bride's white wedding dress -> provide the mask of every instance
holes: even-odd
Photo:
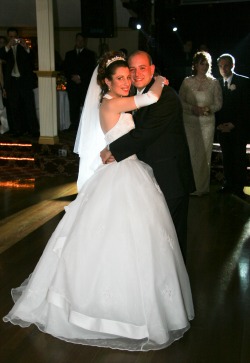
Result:
[[[183,335],[190,327],[189,322],[194,316],[193,306],[189,280],[181,254],[173,224],[164,198],[153,176],[151,168],[134,155],[121,162],[100,166],[91,178],[84,184],[75,200],[66,208],[66,212],[50,239],[33,273],[19,288],[11,290],[16,304],[3,320],[26,327],[33,323],[41,330],[63,340],[80,344],[131,350],[147,350],[164,348]],[[108,144],[134,127],[132,115],[123,113],[116,125],[105,136]]]

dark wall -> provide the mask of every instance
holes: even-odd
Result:
[[[89,38],[109,38],[114,37],[114,0],[81,0],[81,13],[82,31],[85,36]]]
[[[202,44],[206,45],[213,60],[213,72],[214,76],[218,75],[216,60],[219,55],[226,52],[233,54],[236,59],[236,72],[250,76],[250,2],[224,3],[216,3],[193,5],[181,5],[175,1],[155,0],[155,18],[156,28],[155,39],[157,45],[153,51],[155,60],[162,72],[170,78],[175,84],[177,89],[184,74],[176,75],[184,65],[185,61],[185,55],[183,51],[183,45],[187,40],[191,40],[193,44],[192,53],[196,52]],[[173,33],[171,26],[174,21],[178,27],[178,32]]]

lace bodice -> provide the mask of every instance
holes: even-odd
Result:
[[[207,77],[204,81],[200,82],[193,76],[185,78],[181,86],[179,93],[183,105],[183,109],[185,113],[192,114],[192,107],[195,105],[202,107],[207,106],[210,108],[210,112],[213,113],[217,111],[221,108],[222,104],[222,93],[220,85],[217,79],[211,77]]]

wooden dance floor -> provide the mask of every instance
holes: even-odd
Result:
[[[190,205],[188,231],[188,256],[187,267],[190,278],[196,315],[189,330],[183,338],[164,350],[146,352],[130,352],[76,345],[64,342],[41,332],[34,326],[25,329],[2,322],[2,318],[12,307],[10,288],[19,286],[33,270],[50,236],[64,213],[64,206],[75,198],[76,186],[74,178],[58,176],[54,177],[41,176],[35,180],[30,179],[6,184],[2,183],[0,189],[1,206],[0,211],[0,271],[1,275],[0,290],[0,363],[157,363],[250,363],[250,357],[250,195],[244,201],[232,195],[221,195],[215,192],[219,185],[212,185],[210,194],[202,197],[190,197]]]

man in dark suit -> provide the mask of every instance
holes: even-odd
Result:
[[[64,66],[64,70],[67,81],[67,89],[69,101],[70,113],[70,118],[71,124],[69,129],[77,130],[79,124],[80,116],[80,111],[85,99],[89,83],[94,69],[96,65],[96,57],[94,51],[88,50],[85,46],[86,40],[82,34],[78,32],[75,39],[75,49],[67,52],[65,56]]]
[[[21,135],[23,133],[28,133],[34,136],[39,136],[39,125],[36,114],[34,94],[33,90],[36,84],[36,76],[34,73],[34,58],[31,50],[24,39],[18,37],[18,32],[16,28],[10,28],[7,30],[8,38],[8,44],[0,50],[0,58],[4,59],[5,63],[4,74],[4,81],[5,89],[12,117],[9,120],[10,132],[17,136]]]
[[[118,162],[135,153],[136,153],[139,159],[150,165],[152,168],[156,179],[165,197],[174,223],[184,259],[186,259],[187,222],[189,194],[195,190],[195,186],[186,136],[183,123],[183,112],[180,100],[174,90],[170,87],[164,87],[162,94],[158,102],[152,105],[139,109],[134,115],[136,128],[109,145],[110,151],[105,150],[100,153],[104,163],[108,159],[111,153]],[[153,76],[155,71],[155,67],[148,53],[141,51],[137,51],[129,57],[129,64],[132,82],[139,93],[143,93],[147,92],[153,82]]]
[[[218,192],[225,193],[231,192],[240,197],[245,198],[243,190],[246,180],[246,173],[247,169],[246,158],[246,153],[247,135],[250,122],[250,79],[244,76],[234,73],[235,61],[233,56],[229,54],[222,54],[217,60],[219,71],[222,77],[219,81],[223,91],[223,104],[221,110],[217,112],[216,116],[217,134],[218,140],[221,146],[223,160],[224,178],[225,178],[224,185]]]

